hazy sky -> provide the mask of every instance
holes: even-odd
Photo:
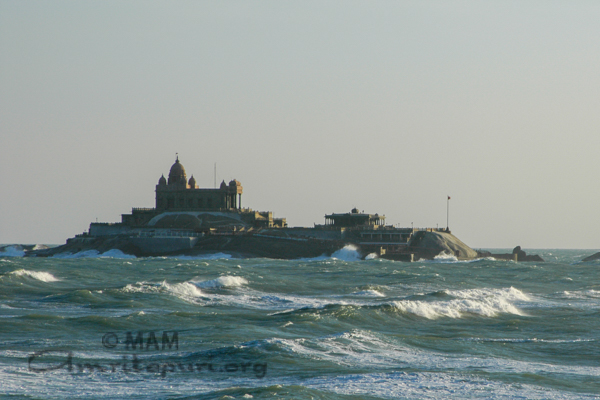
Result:
[[[218,180],[238,179],[244,187],[242,205],[287,218],[290,227],[323,223],[325,213],[347,212],[355,206],[366,212],[385,214],[388,223],[419,227],[446,226],[446,197],[450,195],[450,229],[470,247],[600,248],[600,191],[596,180],[600,167],[600,2],[596,1],[245,1],[0,1],[0,243],[64,243],[65,239],[88,229],[91,221],[116,222],[133,207],[153,207],[155,183],[168,172],[177,151],[189,177],[192,173],[201,187],[213,187],[213,165],[216,161]]]

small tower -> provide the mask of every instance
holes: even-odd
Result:
[[[185,186],[187,183],[186,173],[184,167],[179,161],[178,157],[177,155],[176,161],[172,166],[169,173],[168,181],[168,185],[181,185]]]
[[[192,174],[188,182],[189,189],[196,189],[196,181]]]

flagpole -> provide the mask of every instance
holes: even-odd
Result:
[[[449,231],[449,202],[451,198],[450,196],[447,196],[447,231]]]

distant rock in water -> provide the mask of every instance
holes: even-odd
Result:
[[[505,260],[509,260],[525,262],[546,262],[541,256],[537,255],[527,255],[525,251],[522,250],[521,246],[516,246],[510,254],[506,253],[500,254],[494,254],[490,252],[478,252],[480,257],[492,257],[496,259]]]
[[[544,262],[544,260],[538,255],[527,255],[525,251],[522,250],[520,246],[518,246],[513,249],[512,255],[513,254],[517,256],[517,261],[533,261]]]
[[[600,259],[600,252],[598,252],[594,254],[583,259],[582,258],[582,262],[586,262],[593,261]]]

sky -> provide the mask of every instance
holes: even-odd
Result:
[[[385,215],[387,224],[420,227],[445,227],[447,219],[453,233],[472,248],[600,248],[600,189],[596,180],[600,165],[600,1],[295,1],[0,1],[0,243],[59,243],[88,229],[90,221],[116,222],[133,207],[154,207],[154,188],[162,174],[167,175],[177,152],[189,178],[192,174],[200,187],[213,187],[215,162],[218,181],[236,179],[245,187],[241,205],[287,218],[289,226],[311,226],[324,223],[324,214],[346,212],[353,208]]]

